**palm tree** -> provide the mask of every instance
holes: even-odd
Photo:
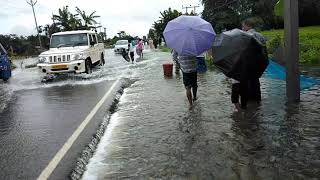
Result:
[[[71,13],[69,11],[68,6],[67,6],[60,9],[59,7],[59,15],[53,15],[53,20],[58,22],[56,22],[57,25],[62,27],[65,31],[66,30],[70,29],[69,18]]]
[[[96,11],[92,12],[90,15],[86,15],[86,12],[77,7],[76,8],[76,12],[80,15],[82,20],[84,23],[83,27],[87,29],[94,28],[98,28],[94,25],[98,24],[96,20],[95,19],[95,18],[99,18],[101,16],[95,15]]]
[[[69,11],[68,6],[66,6],[61,9],[59,7],[59,15],[53,15],[53,18],[51,18],[55,21],[57,21],[56,24],[57,26],[62,27],[63,30],[66,31],[75,30],[79,29],[80,26],[81,28],[81,21],[77,18],[78,14],[73,14]]]

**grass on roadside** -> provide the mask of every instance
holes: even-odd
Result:
[[[171,52],[171,49],[165,46],[159,46],[159,49],[163,52]]]
[[[312,26],[310,27],[303,27],[299,29],[299,33],[300,55],[300,63],[305,64],[315,65],[319,65],[320,63],[320,26]],[[284,30],[279,30],[263,31],[262,33],[268,40],[267,45],[269,55],[270,54],[271,54],[281,45],[283,45],[284,37]]]

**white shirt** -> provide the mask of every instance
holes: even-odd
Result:
[[[132,44],[133,43],[129,43],[128,47],[129,45],[129,52],[134,52],[134,48]]]

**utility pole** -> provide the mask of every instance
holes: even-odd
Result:
[[[191,6],[193,5],[185,6],[186,7],[182,6],[182,9],[185,9],[186,10],[186,14],[188,14],[188,9],[193,9],[191,8],[195,9],[193,11],[195,15],[196,13],[196,8],[200,7],[199,3],[197,6]]]
[[[39,40],[39,44],[41,49],[42,48],[41,39],[39,32],[39,28],[37,22],[34,9],[35,4],[36,6],[37,0],[34,2],[32,1],[34,0],[27,1],[29,0],[26,0],[29,5],[31,5],[33,12],[35,22],[37,33]]]
[[[285,36],[285,50],[284,54],[285,56],[287,69],[286,84],[286,89],[288,101],[291,103],[300,101],[300,82],[299,59],[299,31],[298,4],[298,0],[285,0],[284,2],[285,8],[284,12]]]
[[[186,14],[188,14],[188,9],[193,9],[193,13],[196,14],[196,8],[201,7],[199,5],[195,6],[190,6],[192,5],[187,6],[183,6],[182,4],[182,9],[186,9]]]
[[[105,38],[104,36],[105,40],[107,40],[106,27],[104,27],[104,34]]]
[[[196,8],[197,8],[201,7],[198,5],[197,6],[193,6],[194,10],[194,14],[196,14]]]

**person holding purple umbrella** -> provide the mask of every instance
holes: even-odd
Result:
[[[198,87],[197,82],[197,60],[195,56],[179,56],[178,59],[179,64],[182,71],[183,77],[183,83],[186,89],[186,95],[189,102],[189,109],[192,109],[193,105],[193,102],[197,100],[197,91]]]
[[[163,33],[167,46],[172,49],[178,53],[178,61],[183,74],[183,82],[186,89],[186,95],[189,102],[190,108],[188,109],[192,109],[193,103],[197,98],[197,92],[198,88],[197,81],[197,57],[203,53],[211,48],[215,38],[216,34],[211,24],[198,16],[190,16],[182,15],[170,21],[167,25]]]

